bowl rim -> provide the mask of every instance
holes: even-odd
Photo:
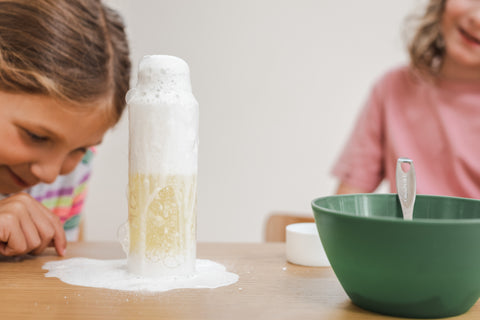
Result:
[[[361,196],[374,197],[383,197],[387,196],[392,197],[397,197],[397,193],[357,193],[353,194],[349,194],[333,195],[318,197],[312,200],[311,203],[312,208],[319,209],[329,214],[356,219],[363,221],[367,220],[374,221],[383,222],[400,223],[417,224],[421,225],[425,224],[432,225],[447,225],[456,224],[460,225],[469,224],[480,224],[480,218],[464,219],[431,219],[419,218],[411,220],[406,220],[394,217],[368,216],[355,215],[323,207],[316,204],[317,201],[328,198],[349,197],[357,197]],[[446,198],[472,202],[480,202],[479,199],[435,195],[417,194],[416,197],[429,198]]]

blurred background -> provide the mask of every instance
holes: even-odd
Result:
[[[105,0],[124,15],[130,42],[133,67],[132,86],[136,84],[136,73],[139,61],[144,55],[163,54],[178,56],[190,65],[193,92],[200,105],[200,137],[198,185],[197,240],[204,242],[262,242],[266,219],[272,211],[283,211],[311,215],[310,201],[316,197],[330,195],[335,191],[337,182],[330,171],[352,129],[356,117],[364,103],[372,85],[385,71],[407,61],[403,32],[405,17],[426,2],[419,0],[388,1],[380,0],[166,0]],[[118,227],[128,218],[126,191],[128,179],[128,120],[126,112],[119,124],[108,133],[98,150],[85,211],[85,239],[89,241],[115,241]]]

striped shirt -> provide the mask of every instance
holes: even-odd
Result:
[[[87,183],[91,174],[91,164],[94,153],[94,149],[90,147],[82,160],[72,172],[66,175],[58,176],[56,180],[50,184],[40,183],[25,191],[60,218],[64,225],[64,229],[66,233],[67,241],[74,241],[78,240],[80,219],[87,191]]]

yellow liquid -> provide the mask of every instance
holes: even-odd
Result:
[[[128,261],[138,273],[142,273],[144,264],[156,264],[160,269],[158,273],[162,273],[162,269],[173,269],[177,268],[193,271],[195,262],[196,230],[196,175],[149,175],[136,173],[129,176],[129,242],[129,256],[136,261]]]

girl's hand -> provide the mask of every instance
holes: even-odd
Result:
[[[56,251],[60,256],[64,255],[67,243],[64,230],[60,219],[44,206],[29,195],[25,193],[18,193],[0,201],[0,255],[9,256],[20,255],[29,253],[34,254],[41,254],[48,246],[55,247]]]

